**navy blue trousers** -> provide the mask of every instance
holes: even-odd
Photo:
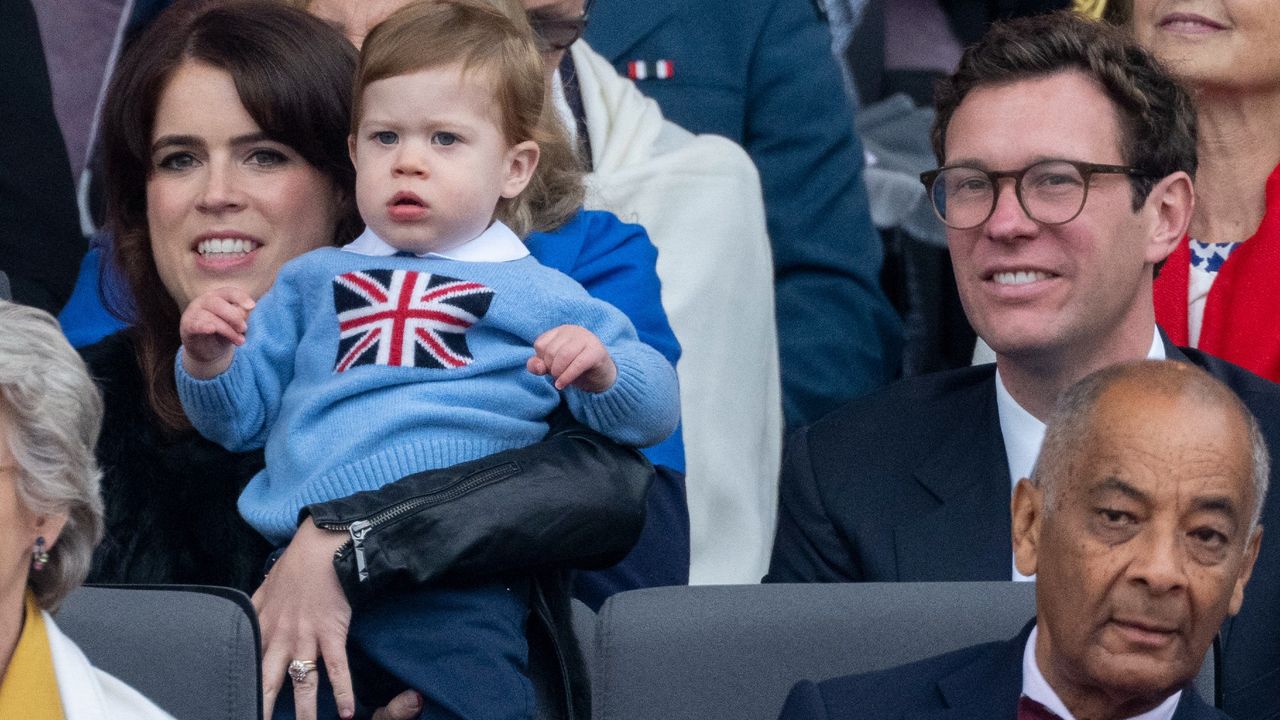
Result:
[[[534,712],[533,690],[527,675],[528,657],[526,622],[529,609],[529,582],[525,576],[494,580],[438,584],[429,589],[391,593],[354,611],[348,639],[348,652],[355,691],[362,709],[369,713],[405,689],[413,688],[423,695],[425,702],[421,717],[425,720],[531,720]],[[321,685],[318,695],[318,719],[338,718],[332,690],[321,669]],[[286,680],[273,715],[274,720],[294,720],[293,687]]]

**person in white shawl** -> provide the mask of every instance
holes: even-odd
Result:
[[[81,359],[63,336],[55,320],[46,312],[0,300],[0,395],[0,717],[48,720],[167,720],[171,717],[123,682],[92,666],[77,646],[60,631],[49,614],[86,577],[93,548],[101,538],[103,524],[98,472],[94,451],[102,417],[102,401]]]
[[[773,269],[759,177],[743,148],[717,135],[695,135],[664,119],[656,102],[648,98],[581,39],[570,47],[591,152],[592,172],[588,177],[588,208],[612,211],[624,220],[644,225],[657,249],[663,304],[683,352],[678,366],[685,437],[686,478],[691,530],[691,584],[757,583],[766,570],[776,514],[777,481],[783,432],[773,288]],[[565,125],[577,126],[571,115]]]

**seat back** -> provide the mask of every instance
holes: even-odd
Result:
[[[592,675],[594,720],[775,720],[792,685],[803,678],[816,680],[892,667],[980,643],[1005,640],[1017,634],[1034,614],[1034,584],[1009,582],[958,582],[713,586],[646,589],[616,594],[603,605],[596,621]],[[1207,701],[1214,701],[1214,657],[1210,652],[1196,684]]]
[[[125,682],[172,715],[183,720],[243,720],[262,717],[262,701],[258,625],[252,605],[243,593],[225,588],[194,586],[88,586],[77,589],[66,599],[55,619],[62,631],[82,649],[92,664]]]

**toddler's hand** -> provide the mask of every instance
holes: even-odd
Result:
[[[534,342],[535,355],[528,360],[527,367],[530,372],[539,375],[551,375],[558,390],[571,385],[589,392],[598,393],[606,391],[613,386],[617,376],[616,366],[599,338],[585,328],[574,325],[562,325],[543,333]]]
[[[182,314],[180,325],[180,335],[184,351],[184,367],[189,374],[199,379],[209,379],[219,374],[229,366],[235,347],[244,343],[248,314],[256,303],[243,289],[228,286],[205,292],[193,300]]]

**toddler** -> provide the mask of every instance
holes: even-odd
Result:
[[[375,488],[412,474],[535,443],[547,430],[544,418],[564,399],[576,419],[619,442],[643,447],[658,442],[675,430],[679,414],[675,370],[658,352],[641,342],[621,312],[591,297],[569,277],[538,264],[503,219],[519,223],[521,195],[540,159],[536,135],[544,101],[543,63],[528,33],[498,11],[472,0],[440,0],[409,5],[376,28],[364,43],[355,89],[350,152],[356,168],[356,201],[368,229],[347,247],[317,249],[286,264],[259,303],[237,288],[221,288],[196,297],[183,312],[176,380],[185,411],[198,431],[234,451],[265,447],[266,468],[252,479],[238,501],[242,516],[273,543],[288,544],[303,506]],[[377,683],[414,687],[427,699],[425,718],[531,718],[534,699],[527,678],[527,580],[519,575],[386,595],[354,613],[350,635],[353,652],[383,671]]]

